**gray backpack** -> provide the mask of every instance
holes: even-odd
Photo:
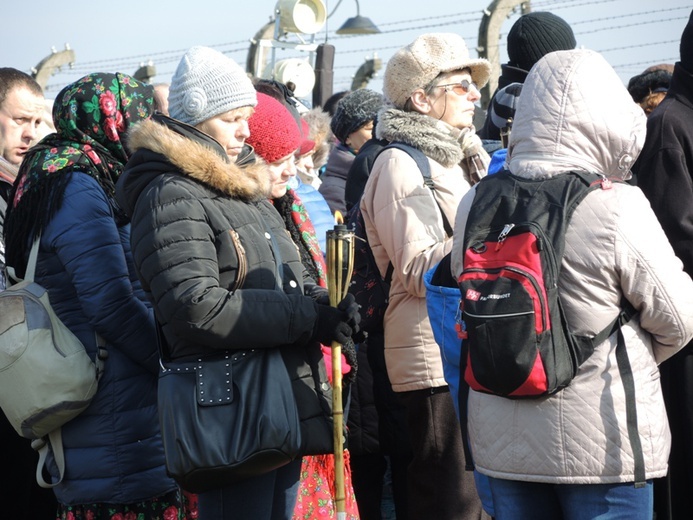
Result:
[[[51,308],[47,290],[34,281],[40,237],[34,241],[29,257],[24,280],[17,280],[13,268],[8,267],[8,288],[0,293],[0,406],[15,430],[21,436],[33,440],[32,445],[40,454],[36,477],[40,487],[49,488],[62,482],[65,466],[61,433],[61,426],[75,417],[87,408],[96,392],[107,352],[97,334],[98,353],[95,360],[91,359],[80,340],[62,323]],[[42,473],[50,445],[60,475],[57,482],[50,484],[44,480]]]

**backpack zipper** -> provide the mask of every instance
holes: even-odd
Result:
[[[489,269],[479,268],[471,268],[463,271],[462,276],[463,278],[465,274],[478,272],[485,273],[499,273],[504,270],[516,273],[517,274],[530,281],[540,302],[542,330],[547,330],[547,305],[539,285],[534,276],[524,270],[509,266],[502,267]],[[506,316],[532,314],[532,312],[524,312],[526,313],[508,314]],[[475,316],[463,309],[463,313],[473,317],[482,317],[480,316]],[[490,317],[501,317],[499,316],[487,316]]]

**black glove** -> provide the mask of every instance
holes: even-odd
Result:
[[[329,305],[329,294],[328,289],[315,284],[316,285],[306,285],[306,294],[312,298],[316,302],[321,305]]]
[[[360,306],[355,301],[354,296],[349,292],[346,297],[340,302],[339,307],[344,306],[346,310],[352,318],[349,324],[352,328],[352,339],[356,344],[363,343],[368,336],[367,332],[360,329],[360,323],[361,319],[360,310]]]
[[[334,341],[344,345],[351,337],[353,331],[349,323],[349,314],[338,308],[334,308],[326,305],[320,305],[316,304],[318,316],[313,332],[312,339],[319,341],[322,344],[329,346]]]
[[[360,329],[359,325],[361,318],[359,310],[359,306],[356,302],[353,294],[347,293],[346,297],[338,304],[337,308],[345,312],[348,317],[347,322],[352,330],[352,336],[359,334]]]
[[[355,382],[356,377],[358,369],[357,350],[353,340],[351,339],[343,344],[341,351],[348,363],[351,369],[348,373],[344,375],[343,382],[346,384],[351,384]]]

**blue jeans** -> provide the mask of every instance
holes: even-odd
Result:
[[[548,484],[489,478],[496,520],[653,520],[653,490],[652,481],[648,481],[644,488],[635,488],[633,483],[611,484]]]
[[[203,520],[266,520],[291,519],[297,497],[300,475],[301,457],[290,463],[266,474],[244,480],[230,486],[198,494],[199,518]]]

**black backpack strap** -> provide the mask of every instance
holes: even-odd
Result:
[[[628,434],[634,459],[634,469],[635,487],[640,488],[646,486],[646,478],[644,458],[637,423],[637,414],[634,379],[626,348],[625,341],[621,327],[617,333],[617,342],[616,355],[617,363],[623,384],[625,393],[626,405],[626,417]]]
[[[390,148],[395,148],[404,151],[414,159],[422,175],[425,184],[433,193],[435,190],[435,186],[431,176],[430,164],[426,155],[419,149],[405,143],[395,141],[390,143],[378,153]],[[446,216],[437,200],[434,193],[433,196],[434,199],[439,208],[442,217],[444,229],[447,236],[450,237],[453,235],[453,230]]]
[[[625,324],[637,314],[637,310],[625,298],[621,305],[621,311],[615,320],[593,338],[580,337],[574,336],[577,342],[591,343],[592,349],[603,342],[616,331],[617,337],[616,358],[619,371],[623,384],[626,403],[626,418],[628,435],[634,459],[634,468],[635,488],[646,486],[646,476],[643,449],[638,431],[634,378],[629,360],[622,329]]]

